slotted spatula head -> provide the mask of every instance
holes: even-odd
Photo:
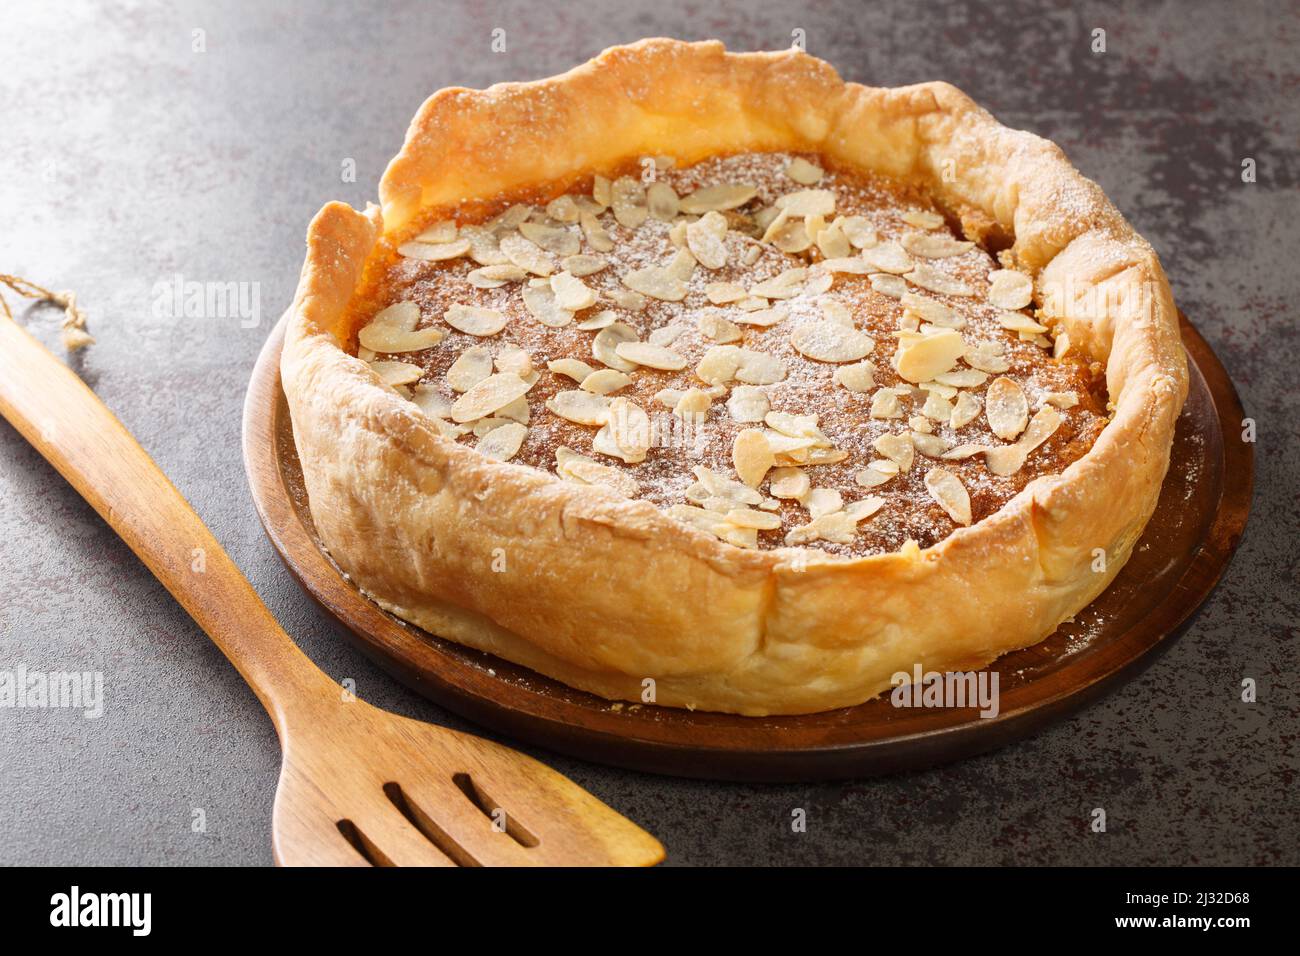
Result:
[[[274,806],[273,836],[275,859],[282,865],[397,865],[460,866],[654,865],[664,858],[664,849],[655,838],[558,773],[530,757],[484,739],[394,715],[340,693],[336,704],[323,696],[307,712],[288,716],[282,725],[283,765]]]

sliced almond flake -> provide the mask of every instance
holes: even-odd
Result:
[[[597,298],[594,292],[579,278],[567,272],[560,272],[550,277],[550,286],[554,293],[557,306],[561,309],[573,312],[589,308],[596,304]]]
[[[989,274],[990,284],[987,297],[990,303],[999,308],[1014,312],[1028,306],[1032,300],[1033,290],[1032,279],[1024,273],[1014,270],[1003,269],[994,271]]]
[[[357,358],[368,364],[376,359],[377,355],[373,350],[368,349],[361,345],[357,350]]]
[[[968,492],[954,473],[943,468],[933,468],[925,475],[924,484],[931,497],[938,503],[954,522],[963,526],[969,526],[971,522],[971,504]]]
[[[380,378],[383,383],[394,387],[413,383],[419,380],[423,374],[423,368],[417,365],[398,361],[371,361],[369,366]]]
[[[847,512],[841,511],[825,515],[814,519],[806,525],[796,527],[790,530],[785,537],[786,546],[795,546],[811,543],[818,540],[825,540],[839,544],[847,545],[852,543],[857,533],[855,518]]]
[[[779,323],[788,317],[788,311],[783,305],[746,312],[742,312],[736,317],[736,321],[741,324],[762,327],[770,327]]]
[[[813,447],[808,449],[801,457],[801,463],[810,466],[835,464],[847,460],[848,452],[841,449]],[[783,464],[788,462],[778,461]]]
[[[728,411],[734,421],[745,423],[762,422],[771,407],[768,397],[758,386],[740,385],[733,388],[727,402]]]
[[[530,386],[528,382],[513,373],[496,373],[477,383],[458,398],[452,406],[451,417],[455,422],[464,423],[488,416],[526,394]]]
[[[965,283],[925,263],[917,263],[913,269],[903,276],[906,280],[919,287],[935,293],[964,297],[974,296],[975,290]]]
[[[420,308],[414,301],[402,301],[389,306],[376,313],[371,321],[371,325],[382,325],[404,331],[413,331],[420,320]]]
[[[811,492],[810,480],[806,473],[799,468],[791,466],[783,466],[772,470],[770,474],[769,491],[775,498],[800,501],[804,500]]]
[[[985,341],[967,347],[962,358],[973,368],[989,374],[999,374],[1004,373],[1010,369],[1010,363],[1006,356],[1001,342]]]
[[[697,262],[695,257],[689,248],[681,248],[676,251],[665,269],[670,275],[684,283],[689,281],[694,272]]]
[[[557,473],[563,479],[608,488],[627,498],[635,497],[640,491],[639,485],[633,477],[621,469],[601,464],[562,445],[556,449]]]
[[[1060,425],[1063,419],[1059,412],[1050,405],[1039,409],[1030,421],[1025,431],[1014,444],[993,448],[986,452],[985,458],[987,466],[993,474],[1003,476],[1013,474],[1022,467],[1029,454],[1050,438]]]
[[[690,470],[696,476],[700,487],[708,496],[721,498],[732,504],[739,505],[759,505],[763,500],[763,495],[752,488],[723,474],[713,472],[705,466],[697,465]],[[693,487],[687,491],[687,497],[697,501],[698,496],[691,495]]]
[[[585,378],[593,373],[594,369],[582,361],[571,358],[563,358],[549,361],[546,367],[553,373],[567,377],[578,383],[582,382]]]
[[[702,188],[680,199],[680,208],[682,212],[693,215],[702,214],[709,211],[723,211],[737,208],[749,202],[757,193],[756,186],[740,184],[719,184]]]
[[[949,401],[953,400],[958,394],[958,389],[954,387],[946,385],[936,381],[919,383],[919,388],[925,391],[934,393]]]
[[[600,175],[594,175],[593,180],[592,192],[591,194],[593,201],[603,208],[607,208],[611,205],[612,199],[612,182],[607,178]]]
[[[912,313],[925,322],[941,327],[959,329],[965,325],[965,320],[959,316],[948,306],[936,300],[908,291],[900,298],[906,311]]]
[[[757,529],[740,527],[726,520],[725,516],[699,508],[678,504],[666,509],[665,514],[688,525],[738,547],[757,548]]]
[[[693,387],[686,390],[680,397],[673,407],[673,413],[679,417],[685,419],[692,417],[702,417],[706,415],[712,403],[712,397],[707,391]]]
[[[988,373],[972,368],[962,368],[939,374],[935,378],[936,382],[956,388],[973,388],[982,385],[988,378]]]
[[[678,219],[670,228],[668,234],[669,241],[675,249],[679,249],[686,246],[686,228],[689,223],[687,219]]]
[[[687,361],[684,357],[668,348],[645,342],[625,342],[616,346],[616,354],[624,360],[643,366],[668,371],[677,371],[686,367]]]
[[[697,316],[697,326],[701,334],[706,338],[714,342],[723,344],[740,340],[742,336],[740,328],[734,323],[721,316],[712,313],[704,312]]]
[[[672,222],[678,215],[680,204],[679,197],[668,182],[656,181],[648,186],[646,190],[646,205],[649,216],[654,219],[666,222]]]
[[[1022,338],[1028,333],[1032,337],[1049,331],[1046,327],[1036,322],[1028,316],[1018,312],[1004,311],[998,315],[998,322],[1001,327],[1021,334]]]
[[[500,249],[498,234],[483,226],[468,226],[461,229],[461,236],[470,242],[468,257],[481,266],[506,265],[510,264],[509,259]]]
[[[803,220],[790,218],[786,212],[782,211],[781,215],[770,224],[763,237],[764,241],[769,242],[779,250],[787,254],[795,255],[811,248],[814,242]]]
[[[976,246],[973,242],[957,240],[944,235],[917,233],[907,233],[902,237],[901,244],[908,253],[916,257],[933,259],[954,257],[968,252]]]
[[[499,461],[509,461],[519,450],[527,434],[527,427],[516,422],[508,422],[494,428],[480,438],[476,447],[478,451],[490,460]]]
[[[518,227],[521,235],[541,249],[559,256],[569,256],[579,253],[580,241],[576,233],[561,225],[550,225],[532,222],[524,222]],[[502,243],[503,251],[505,247],[504,237]]]
[[[854,477],[855,482],[864,487],[876,487],[889,481],[899,474],[899,466],[896,462],[886,459],[879,459],[873,461],[864,469],[856,473]]]
[[[750,296],[774,299],[785,299],[792,298],[797,295],[808,276],[808,269],[804,267],[798,267],[785,270],[777,276],[759,283],[749,289]]]
[[[977,417],[981,409],[981,402],[979,398],[967,392],[961,392],[957,398],[949,421],[949,427],[954,430],[963,428]]]
[[[864,361],[853,364],[847,365],[841,365],[835,369],[832,375],[832,381],[852,392],[860,394],[866,393],[875,387],[874,374],[876,370],[874,364],[869,361]]]
[[[611,310],[601,310],[586,317],[574,327],[580,330],[587,331],[593,331],[605,328],[617,321],[617,313]]]
[[[929,434],[933,433],[933,425],[930,420],[922,416],[917,415],[913,415],[908,420],[909,427],[914,431]]]
[[[606,368],[592,372],[580,382],[580,389],[598,395],[609,395],[631,384],[632,380],[626,373],[615,369]]]
[[[562,307],[551,285],[534,285],[530,284],[523,289],[522,298],[527,311],[542,324],[551,328],[562,328],[572,323],[574,316],[573,312]]]
[[[710,270],[720,269],[726,265],[728,253],[724,240],[728,230],[728,223],[726,217],[715,211],[710,211],[694,223],[688,224],[685,228],[686,245],[701,265]]]
[[[953,443],[945,438],[924,432],[913,430],[909,436],[916,450],[929,457],[936,458],[941,456],[951,448]]]
[[[815,297],[820,296],[830,290],[834,281],[833,275],[819,267],[815,267],[810,270],[808,279],[801,292],[806,295]]]
[[[546,215],[559,222],[566,223],[575,223],[579,220],[580,211],[573,198],[568,195],[561,195],[550,201],[545,208]]]
[[[449,242],[431,243],[416,241],[406,243],[398,247],[398,254],[406,258],[427,261],[442,261],[460,257],[469,252],[471,242],[463,237]]]
[[[732,525],[742,528],[750,528],[760,530],[775,530],[781,526],[781,520],[779,516],[751,509],[734,509],[725,513],[725,520]]]
[[[824,488],[817,488],[810,491],[804,502],[812,518],[816,519],[824,515],[842,511],[844,506],[843,497],[838,490]]]
[[[904,414],[898,394],[893,389],[881,388],[872,397],[872,401],[869,413],[870,418],[884,420],[902,418]]]
[[[899,321],[899,328],[901,331],[918,332],[921,326],[920,320],[912,313],[905,311]]]
[[[622,282],[632,290],[659,300],[677,302],[686,297],[687,285],[665,268],[652,266],[632,271],[622,277]]]
[[[646,339],[649,344],[662,347],[669,347],[685,332],[687,327],[681,322],[672,322],[667,325],[656,328],[651,331]]]
[[[704,291],[709,301],[716,305],[725,305],[746,298],[748,294],[740,284],[733,282],[716,282],[707,284]]]
[[[527,278],[527,273],[515,265],[507,263],[505,264],[484,266],[468,273],[466,277],[471,286],[481,289],[491,289],[503,286],[510,282],[522,281]]]
[[[815,238],[816,245],[825,258],[840,258],[847,257],[852,253],[853,249],[847,235],[842,231],[841,220],[837,220],[829,226],[817,232]]]
[[[420,351],[431,348],[439,344],[446,335],[441,329],[429,328],[406,331],[389,324],[373,322],[359,331],[358,340],[362,346],[375,352],[393,354]]]
[[[656,392],[653,397],[654,401],[670,409],[674,408],[679,401],[684,397],[685,391],[680,389],[668,388],[664,388]]]
[[[723,385],[733,380],[743,360],[742,348],[732,345],[718,345],[709,348],[698,364],[695,371],[698,378],[710,385]]]
[[[1074,407],[1079,404],[1079,399],[1077,393],[1073,391],[1068,391],[1064,392],[1051,392],[1046,394],[1043,399],[1048,404],[1060,409],[1066,409]]]
[[[531,415],[526,396],[519,398],[497,410],[494,414],[499,417],[517,422],[525,425],[529,424]]]
[[[483,346],[474,346],[464,350],[446,371],[446,379],[450,387],[459,394],[465,392],[491,375],[493,370],[493,361],[489,349]]]
[[[875,496],[869,496],[857,501],[852,502],[845,506],[844,512],[857,523],[867,519],[879,511],[886,504],[885,499]]]
[[[500,233],[516,229],[520,224],[528,220],[534,211],[530,204],[519,203],[514,204],[487,223],[489,228]]]
[[[840,300],[830,296],[822,296],[816,302],[825,320],[836,322],[847,327],[853,327],[852,314],[846,305]]]
[[[631,327],[619,320],[601,329],[593,340],[592,349],[594,357],[604,365],[625,372],[632,372],[637,368],[635,364],[620,357],[617,353],[617,347],[621,344],[637,341],[637,335]]]
[[[604,396],[580,389],[559,391],[546,401],[546,408],[555,415],[577,424],[589,426],[602,426],[608,421],[610,400]]]
[[[414,241],[438,244],[451,242],[457,238],[457,224],[449,219],[432,225],[418,235],[414,237]]]
[[[742,265],[751,266],[755,264],[762,254],[762,248],[758,245],[752,245],[747,247],[741,258]]]
[[[608,267],[609,263],[606,259],[596,256],[585,254],[576,254],[564,258],[560,264],[564,270],[574,276],[583,277],[597,273]]]
[[[596,252],[611,252],[614,248],[614,243],[608,232],[593,214],[585,212],[580,215],[580,225],[587,242]]]
[[[788,213],[791,217],[826,216],[833,214],[835,209],[835,194],[829,189],[805,189],[786,194],[777,198],[775,202],[776,207]]]
[[[839,273],[859,275],[867,275],[874,271],[873,265],[861,258],[853,257],[840,257],[842,258],[825,259],[819,263],[819,268],[829,273]]]
[[[828,447],[833,443],[818,429],[818,414],[798,415],[776,411],[766,413],[764,420],[769,427],[780,433],[789,437],[810,439],[817,445]]]
[[[869,271],[876,271],[897,274],[903,274],[914,268],[914,263],[899,243],[892,241],[885,241],[871,247],[863,249],[859,254],[860,258],[870,266]]]
[[[512,233],[501,237],[500,242],[501,252],[515,265],[528,272],[543,277],[549,277],[554,271],[554,264],[550,258],[538,245],[521,235]]]
[[[440,393],[432,383],[414,386],[411,401],[427,415],[432,417],[445,418],[449,416],[452,404],[451,400]]]
[[[929,230],[938,229],[946,223],[944,217],[934,212],[918,210],[910,210],[903,213],[901,217],[904,222],[919,229]]]
[[[759,429],[744,429],[738,433],[734,441],[732,451],[732,461],[737,475],[744,484],[755,489],[760,485],[767,473],[775,465],[775,458],[766,433]]]
[[[1068,333],[1062,332],[1054,339],[1053,357],[1059,359],[1065,356],[1070,349],[1071,345]]]
[[[795,157],[784,169],[785,175],[795,182],[805,186],[812,186],[819,182],[824,174],[824,169],[801,157]]]
[[[869,220],[859,215],[842,217],[837,221],[840,230],[854,249],[865,249],[877,245],[879,241],[876,233]]]
[[[893,298],[900,299],[906,294],[908,289],[906,281],[899,276],[888,273],[874,273],[869,276],[871,286],[874,291]]]
[[[1020,385],[1012,379],[1003,376],[995,379],[990,383],[985,395],[985,415],[991,430],[997,437],[1009,441],[1015,439],[1025,428],[1028,422],[1028,402],[1024,392]]]
[[[922,415],[935,421],[946,423],[950,420],[954,406],[937,391],[929,391],[921,411]]]
[[[449,305],[442,319],[449,325],[461,332],[478,337],[488,337],[498,333],[507,325],[508,317],[505,313],[495,310],[481,307],[458,304]]]
[[[620,458],[627,464],[635,464],[644,461],[652,440],[650,420],[646,412],[630,399],[618,397],[610,399],[607,424],[601,428],[593,441],[593,448],[598,452]]]
[[[747,295],[745,298],[735,303],[735,307],[743,312],[747,312],[760,311],[769,308],[771,304],[768,299],[761,297]]]
[[[942,458],[948,460],[959,460],[971,457],[974,455],[985,453],[992,450],[990,446],[974,443],[963,443],[952,448],[941,455]]]
[[[736,379],[749,385],[765,385],[774,384],[785,379],[787,370],[778,356],[754,350],[741,348],[740,364],[735,374]]]
[[[611,207],[615,218],[619,224],[630,230],[637,230],[650,215],[646,206],[646,195],[644,186],[636,179],[628,176],[621,176],[613,182],[611,192]]]
[[[907,472],[911,468],[914,458],[916,449],[909,435],[902,433],[886,433],[875,439],[872,447],[884,457],[895,463],[898,467],[900,472]]]
[[[900,377],[907,381],[915,383],[929,381],[950,370],[966,350],[966,345],[958,332],[950,329],[938,329],[932,334],[901,340],[896,355],[896,368]]]

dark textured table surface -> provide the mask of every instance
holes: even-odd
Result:
[[[848,79],[884,86],[946,78],[1011,124],[1052,138],[1105,190],[1163,256],[1179,303],[1224,360],[1258,429],[1258,483],[1253,518],[1240,552],[1195,625],[1143,675],[1056,727],[990,755],[906,777],[824,785],[746,786],[672,780],[539,755],[660,836],[673,863],[1300,863],[1297,720],[1298,347],[1294,306],[1300,287],[1296,152],[1300,13],[1294,3],[1024,4],[709,2],[525,3],[283,4],[6,4],[0,14],[0,270],[78,292],[99,342],[73,362],[194,505],[288,630],[334,678],[350,677],[372,703],[431,721],[465,725],[391,681],[356,653],[292,581],[264,537],[250,503],[239,452],[241,400],[256,352],[295,288],[306,222],[325,200],[368,201],[414,110],[433,89],[553,75],[616,43],[651,35],[723,39],[732,50],[788,46],[795,29]],[[0,421],[0,671],[102,671],[103,717],[66,709],[0,709],[0,863],[269,864],[269,815],[280,754],[268,719],[233,669],[119,540],[8,425]],[[161,290],[178,280],[245,284],[249,316],[173,318]],[[57,341],[58,310],[22,305],[18,317],[49,344]],[[1089,830],[1094,807],[1107,810],[1107,833]],[[1258,702],[1242,703],[1240,683],[1257,681]],[[793,809],[807,811],[807,833],[791,832]],[[495,28],[505,29],[506,52],[490,52]],[[1255,160],[1257,182],[1242,182],[1244,159]],[[1092,52],[1093,30],[1105,29],[1105,53]],[[345,161],[355,160],[356,182],[341,181]]]

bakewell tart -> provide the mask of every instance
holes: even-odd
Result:
[[[305,267],[289,317],[281,370],[315,527],[335,562],[381,607],[413,624],[605,697],[752,715],[804,713],[857,704],[890,687],[896,674],[973,669],[1042,639],[1101,593],[1126,561],[1155,505],[1188,381],[1173,302],[1157,256],[1052,143],[1005,127],[946,83],[880,90],[843,82],[828,64],[800,52],[728,54],[720,44],[649,40],[609,50],[568,74],[538,82],[439,91],[423,105],[380,185],[381,203],[363,212],[332,202],[311,223]]]

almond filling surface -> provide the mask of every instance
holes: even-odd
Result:
[[[894,551],[911,539],[924,548],[996,511],[1035,477],[1058,472],[1088,452],[1108,419],[1102,370],[1037,320],[1031,279],[966,239],[915,187],[830,167],[817,155],[763,154],[717,157],[683,169],[664,157],[629,164],[625,175],[582,179],[569,188],[440,210],[419,231],[383,251],[355,305],[353,348],[388,385],[416,404],[444,434],[498,460],[536,467],[564,479],[649,501],[677,520],[741,547],[808,546],[846,557]]]

